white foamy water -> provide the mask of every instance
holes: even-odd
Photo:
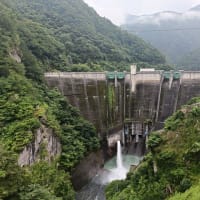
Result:
[[[105,173],[101,175],[101,182],[102,184],[106,184],[115,180],[122,180],[126,178],[126,174],[128,173],[129,169],[129,167],[125,167],[123,164],[123,157],[122,155],[121,144],[119,140],[117,143],[117,151],[116,164],[114,168],[112,168],[108,169]]]
[[[123,168],[123,164],[122,157],[121,145],[120,141],[117,141],[117,164],[116,162],[117,166],[117,169]]]
[[[142,157],[139,157],[131,155],[122,155],[122,153],[120,141],[118,141],[117,144],[117,153],[116,157],[112,158],[112,159],[105,163],[104,169],[100,170],[98,174],[94,177],[92,181],[83,188],[82,189],[78,194],[77,192],[76,200],[106,200],[104,192],[105,188],[106,185],[111,182],[115,180],[120,180],[125,179],[130,167],[130,165],[138,165],[139,163],[142,159]]]
[[[122,156],[121,145],[120,141],[117,141],[117,157],[116,161],[117,167],[113,169],[111,169],[109,174],[108,175],[108,182],[110,182],[114,180],[118,180],[125,179],[126,177],[126,175],[129,169],[124,167],[123,162]]]

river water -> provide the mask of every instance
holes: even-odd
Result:
[[[104,191],[107,184],[115,180],[121,180],[126,178],[126,174],[127,174],[129,170],[131,165],[138,165],[142,159],[142,157],[139,157],[131,155],[122,155],[120,142],[118,142],[117,147],[117,156],[113,157],[112,159],[105,163],[104,168],[94,177],[92,181],[81,189],[76,195],[76,200],[106,200]]]

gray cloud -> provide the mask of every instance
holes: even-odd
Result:
[[[174,20],[175,19],[177,21],[182,21],[190,19],[198,18],[199,20],[200,16],[200,12],[190,11],[188,11],[183,13],[169,12],[164,12],[154,15],[143,15],[135,18],[131,20],[131,23],[135,23],[146,24],[144,23],[151,24],[159,24],[164,21]]]
[[[156,12],[165,11],[171,11],[184,12],[188,10],[190,8],[196,5],[200,4],[200,0],[83,0],[89,5],[93,7],[101,16],[104,16],[108,18],[116,24],[120,24],[124,21],[125,17],[127,14],[140,15],[151,14]]]

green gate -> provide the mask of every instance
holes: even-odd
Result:
[[[120,80],[125,78],[125,73],[123,72],[118,72],[117,75],[117,79],[121,79]]]
[[[164,72],[163,75],[164,79],[170,79],[170,77],[171,73],[169,72]]]
[[[124,79],[125,77],[125,73],[123,72],[108,72],[106,76],[107,76],[107,79],[111,80],[115,79],[115,77],[120,80]]]
[[[173,77],[175,79],[180,79],[181,75],[180,72],[174,72]]]
[[[107,79],[111,80],[115,79],[115,72],[108,72],[107,75]]]

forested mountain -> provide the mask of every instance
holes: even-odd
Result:
[[[95,11],[90,8],[80,0],[0,0],[0,199],[7,200],[72,200],[75,198],[74,193],[70,179],[70,174],[75,166],[86,156],[92,151],[99,149],[100,143],[93,126],[82,118],[77,110],[71,106],[57,90],[49,90],[46,86],[43,79],[43,72],[53,70],[63,70],[67,71],[74,70],[98,70],[109,69],[114,70],[118,67],[124,66],[133,62],[149,64],[161,64],[165,62],[163,56],[156,50],[140,39],[127,33],[122,31],[107,20],[98,16]],[[55,137],[58,138],[62,146],[60,155],[55,157],[51,157],[51,162],[47,162],[46,158],[47,154],[47,143],[43,142],[40,143],[38,153],[38,160],[30,166],[19,167],[18,162],[19,154],[27,147],[35,141],[38,130],[42,131],[48,129]]]
[[[182,58],[178,63],[179,68],[182,69],[190,69],[199,71],[200,69],[200,48],[198,49],[197,49],[191,52]]]
[[[200,136],[199,131],[200,125],[199,121],[200,115],[200,98],[197,97],[191,100],[188,104],[184,106],[165,121],[165,125],[163,131],[152,132],[148,139],[147,146],[148,144],[148,152],[145,156],[143,162],[133,171],[129,173],[125,181],[114,181],[106,188],[107,200],[161,200],[165,199],[176,200],[199,200],[199,192],[200,184],[199,180],[200,172]]]
[[[71,106],[57,90],[49,90],[45,85],[43,79],[43,70],[54,69],[53,62],[57,64],[57,68],[61,60],[59,54],[62,50],[60,46],[54,38],[48,32],[49,30],[34,22],[22,18],[10,8],[1,1],[0,4],[0,199],[19,200],[37,200],[41,199],[48,200],[70,200],[74,199],[74,191],[70,179],[70,172],[80,160],[90,152],[99,148],[99,140],[96,135],[94,127],[82,118],[77,110]],[[20,168],[18,164],[19,155],[27,145],[35,142],[36,135],[39,129],[43,130],[45,126],[56,137],[57,137],[62,145],[62,151],[59,157],[53,157],[51,163],[46,161],[47,151],[47,145],[45,142],[40,144],[38,154],[39,158],[38,162],[28,167]]]
[[[38,0],[35,1],[31,0],[2,0],[3,3],[17,13],[17,23],[19,23],[17,30],[27,44],[28,42],[27,49],[43,63],[46,69],[50,69],[71,70],[69,69],[77,70],[77,64],[73,68],[70,64],[88,63],[93,70],[97,70],[104,69],[108,70],[113,67],[125,65],[132,63],[143,62],[154,64],[164,63],[165,61],[164,57],[155,49],[137,37],[126,32],[114,25],[108,20],[97,15],[97,14],[93,9],[89,7],[81,0],[46,0],[48,1]],[[85,66],[79,69],[86,70],[90,70]]]
[[[95,11],[79,0],[45,0],[28,1],[14,0],[1,0],[0,3],[0,199],[19,200],[37,200],[41,199],[48,200],[72,200],[75,198],[74,193],[70,179],[70,174],[74,167],[86,156],[92,151],[96,151],[99,147],[99,140],[96,135],[94,127],[82,118],[77,110],[71,106],[57,90],[49,90],[45,85],[43,78],[43,72],[53,70],[81,70],[86,71],[90,70],[117,69],[116,63],[119,67],[134,62],[143,62],[151,64],[159,64],[165,61],[162,55],[156,50],[140,39],[127,33],[122,31],[107,20],[98,16]],[[26,147],[35,142],[37,132],[47,130],[53,133],[54,137],[58,138],[62,146],[62,151],[59,157],[51,158],[51,163],[45,161],[48,155],[46,142],[39,143],[38,153],[38,161],[30,166],[18,167],[18,161],[19,155]]]
[[[122,27],[132,33],[136,34],[141,37],[146,41],[150,43],[161,51],[166,56],[168,61],[174,64],[180,64],[182,59],[193,51],[200,48],[200,11],[199,6],[197,6],[184,13],[179,13],[167,11],[168,12],[162,12],[151,15],[137,16],[131,16],[133,15],[128,16],[125,23]],[[186,68],[193,69],[193,63],[188,62]]]

